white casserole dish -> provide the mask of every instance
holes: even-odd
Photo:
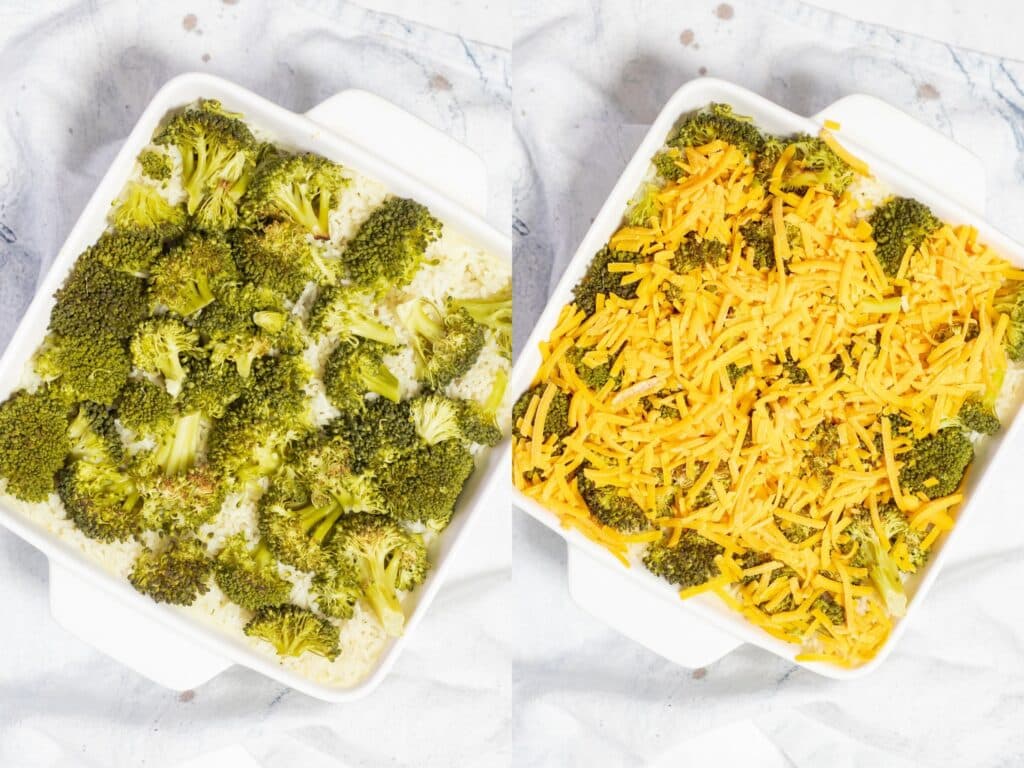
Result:
[[[550,336],[562,307],[572,300],[572,292],[593,257],[619,227],[629,202],[648,172],[650,161],[680,118],[713,102],[729,103],[738,114],[751,116],[760,129],[777,134],[818,133],[827,118],[840,124],[842,129],[834,132],[841,143],[870,166],[871,172],[895,193],[920,199],[945,221],[974,225],[981,239],[1013,263],[1024,266],[1024,248],[981,219],[985,200],[984,172],[979,161],[966,150],[884,102],[861,94],[843,98],[811,118],[803,118],[756,94],[725,81],[703,77],[684,84],[667,102],[607,198],[562,276],[514,368],[510,384],[514,396],[528,388],[541,360],[538,345]],[[1001,463],[1003,472],[1013,471],[997,458],[1022,441],[1021,392],[1017,392],[1011,405],[1012,421],[1005,419],[1002,431],[980,447],[964,488],[965,498],[953,531],[938,541],[928,565],[908,582],[909,611],[895,622],[892,633],[873,661],[852,670],[821,662],[795,662],[801,648],[770,636],[713,596],[704,594],[682,602],[675,588],[640,567],[624,568],[613,555],[575,529],[562,528],[557,515],[513,488],[513,503],[564,537],[569,544],[569,592],[581,606],[631,638],[672,661],[689,668],[707,665],[748,642],[828,677],[842,679],[856,678],[876,669],[888,656],[948,557],[949,544],[984,501],[984,491]]]
[[[60,286],[78,255],[104,231],[111,201],[117,197],[129,177],[136,157],[167,112],[202,98],[219,99],[228,110],[242,112],[248,121],[273,135],[280,144],[321,154],[383,182],[392,193],[411,197],[428,206],[438,218],[487,251],[507,260],[511,258],[510,240],[483,220],[487,188],[484,164],[471,150],[380,98],[361,91],[346,91],[335,95],[303,115],[290,112],[228,81],[203,74],[184,74],[169,81],[153,97],[95,191],[49,269],[0,362],[0,401],[18,385],[23,367],[44,337],[55,290]],[[463,491],[452,524],[430,549],[432,568],[426,581],[403,601],[408,617],[404,636],[388,640],[372,671],[354,687],[341,688],[318,683],[278,665],[271,656],[260,655],[236,638],[196,622],[135,592],[127,582],[112,575],[54,536],[0,504],[0,523],[41,550],[50,560],[51,607],[56,620],[88,642],[160,684],[178,690],[194,688],[234,664],[245,666],[312,696],[337,703],[366,695],[380,683],[415,630],[451,567],[452,558],[475,520],[487,513],[483,500],[500,474],[502,449],[489,451]]]

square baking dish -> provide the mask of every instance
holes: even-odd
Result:
[[[335,95],[303,115],[293,113],[229,81],[203,74],[184,74],[163,85],[146,108],[64,242],[0,361],[0,401],[16,388],[24,366],[45,336],[54,291],[61,285],[78,255],[106,229],[108,209],[128,179],[136,158],[167,113],[202,98],[217,99],[288,147],[319,153],[384,183],[392,193],[416,199],[473,243],[500,258],[511,260],[510,241],[481,218],[488,193],[484,163],[468,148],[384,100],[363,91],[346,91]],[[248,667],[304,693],[331,702],[349,701],[368,694],[380,683],[415,630],[450,569],[453,556],[477,519],[486,514],[485,497],[505,471],[501,470],[502,448],[489,450],[465,487],[451,525],[431,548],[432,569],[426,581],[403,601],[408,617],[404,636],[388,640],[371,673],[348,689],[317,682],[281,666],[226,633],[193,620],[134,591],[127,582],[112,575],[71,546],[14,511],[0,506],[0,523],[42,551],[50,561],[50,599],[54,617],[72,632],[158,683],[179,690],[194,688],[234,664]]]
[[[646,178],[652,157],[681,118],[713,102],[727,102],[737,114],[750,116],[760,129],[777,134],[807,133],[816,136],[826,119],[841,124],[834,136],[853,154],[867,162],[872,174],[897,194],[915,197],[928,205],[944,221],[975,226],[981,239],[1017,266],[1024,266],[1024,248],[983,220],[985,181],[981,164],[972,154],[900,111],[872,97],[852,94],[807,119],[739,86],[712,77],[691,80],[676,91],[658,115],[595,218],[549,300],[513,370],[510,388],[517,395],[528,388],[541,362],[539,344],[550,336],[562,307],[572,301],[572,291],[596,253],[619,227],[629,201]],[[1001,432],[980,445],[964,488],[965,498],[953,530],[937,542],[928,565],[907,582],[908,609],[874,659],[851,670],[827,663],[795,660],[802,647],[779,640],[750,623],[712,595],[700,594],[683,602],[674,587],[638,566],[626,568],[608,551],[575,529],[562,528],[558,516],[512,487],[513,503],[564,538],[569,546],[569,593],[582,607],[636,641],[684,667],[698,667],[713,662],[743,644],[752,644],[825,676],[841,680],[859,677],[877,668],[891,652],[946,560],[950,542],[984,501],[984,489],[991,474],[1012,471],[1002,460],[1020,440],[1022,392],[1018,388]],[[511,466],[511,448],[505,456]],[[955,198],[944,191],[955,190]]]

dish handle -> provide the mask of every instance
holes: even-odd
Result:
[[[339,92],[305,113],[307,117],[332,132],[362,147],[481,216],[486,215],[487,185],[486,165],[475,152],[438,129],[375,94],[356,89]]]
[[[232,662],[209,652],[174,630],[145,616],[112,592],[84,580],[72,571],[51,560],[49,567],[50,607],[54,620],[85,642],[158,684],[172,690],[183,691],[196,688],[232,666]]]

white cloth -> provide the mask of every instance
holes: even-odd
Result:
[[[1017,595],[1024,578],[1024,519],[1012,456],[1004,456],[1004,480],[988,487],[982,507],[951,544],[957,558],[943,572],[891,659],[868,678],[844,683],[829,681],[751,647],[743,647],[697,675],[676,667],[604,626],[573,605],[566,592],[564,545],[558,537],[522,515],[514,518],[514,615],[530,618],[516,625],[516,741],[520,765],[661,765],[690,738],[748,717],[798,766],[1017,765],[1024,761],[1019,702],[1024,694],[1024,604]],[[861,92],[879,96],[974,150],[987,168],[989,217],[1017,240],[1024,239],[1024,64],[985,56],[848,19],[794,2],[681,3],[676,0],[519,0],[513,55],[514,120],[525,163],[515,188],[516,324],[521,345],[592,219],[663,103],[682,83],[704,72],[747,87],[801,114],[813,114],[846,94]]]
[[[24,1],[0,3],[0,89],[6,105],[0,118],[0,344],[5,345],[41,277],[112,157],[154,92],[173,75],[194,69],[223,75],[293,110],[304,111],[337,91],[353,87],[375,92],[463,141],[489,161],[489,218],[498,228],[508,226],[511,183],[508,52],[338,1],[273,2],[198,0],[189,3],[60,1],[43,3]],[[65,633],[48,615],[45,557],[0,528],[0,591],[3,615],[0,648],[0,765],[15,768],[118,768],[128,766],[170,767],[233,743],[241,744],[263,768],[398,765],[434,766],[507,764],[507,706],[511,669],[503,628],[508,577],[508,522],[503,499],[472,532],[473,539],[395,669],[372,698],[345,707],[323,704],[238,667],[184,697],[153,685]]]

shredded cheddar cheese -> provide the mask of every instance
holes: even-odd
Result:
[[[677,545],[684,530],[692,530],[722,548],[716,577],[680,591],[682,597],[713,593],[773,636],[804,647],[799,658],[855,667],[873,658],[891,632],[893,620],[867,569],[858,566],[850,525],[855,515],[865,515],[884,552],[891,546],[878,510],[887,503],[899,506],[929,548],[954,522],[961,493],[935,498],[901,488],[902,456],[912,438],[933,434],[956,416],[967,397],[997,393],[1008,362],[1002,344],[1009,318],[997,308],[997,297],[1023,275],[964,227],[944,224],[906,254],[897,276],[887,276],[875,256],[872,230],[856,197],[812,186],[799,194],[777,188],[794,148],[783,151],[766,184],[759,181],[747,155],[717,139],[702,147],[688,147],[675,159],[683,174],[658,191],[659,215],[648,227],[624,226],[610,238],[609,247],[642,257],[607,267],[634,295],[601,295],[591,316],[567,305],[542,351],[535,390],[517,424],[513,453],[515,483],[523,492],[614,553],[627,566],[651,541]],[[590,512],[578,485],[581,472],[592,483],[613,488],[641,508],[650,523],[645,531],[626,533],[600,523]],[[772,224],[775,267],[759,268],[741,230],[750,221]],[[672,260],[687,238],[724,243],[722,258],[678,270]],[[569,435],[545,437],[545,418],[559,389],[570,397]],[[572,349],[584,349],[586,365],[607,364],[610,379],[599,387],[589,388],[567,357]],[[860,176],[870,172],[825,130],[821,139]],[[835,436],[827,451],[818,451],[821,429]],[[897,433],[889,422],[896,413],[909,425]],[[765,553],[762,561],[746,564],[747,553]]]

